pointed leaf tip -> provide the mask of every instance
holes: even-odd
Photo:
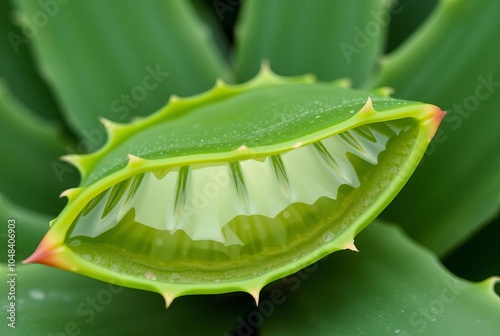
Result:
[[[261,289],[254,289],[256,290],[252,290],[248,292],[254,299],[256,306],[260,305],[259,304],[260,290]]]
[[[132,154],[128,154],[127,156],[129,161],[129,165],[130,164],[134,165],[139,163],[140,162],[144,160]]]
[[[432,127],[431,132],[429,135],[429,140],[431,140],[435,135],[441,123],[447,112],[442,110],[438,107],[434,105],[431,105],[433,110],[431,116],[425,123],[430,123]]]
[[[348,78],[342,78],[331,82],[333,86],[341,88],[345,88],[348,89],[352,87],[352,79]]]
[[[344,246],[344,249],[347,249],[355,252],[359,252],[359,251],[354,244],[354,241],[350,242]]]
[[[264,74],[274,74],[274,73],[271,68],[269,59],[262,59],[261,62],[261,73]]]
[[[67,197],[69,201],[70,200],[74,199],[81,189],[79,188],[71,188],[64,190],[59,196],[60,198]]]
[[[71,271],[75,272],[77,269],[76,267],[62,257],[61,254],[64,250],[63,246],[53,243],[50,237],[46,236],[41,242],[31,256],[21,262],[24,264],[29,264],[34,263],[43,264],[57,268]]]
[[[374,95],[375,94],[384,97],[392,97],[390,96],[394,93],[394,89],[391,87],[380,87],[373,90]]]
[[[248,149],[249,148],[245,145],[241,145],[243,146],[238,147],[236,151],[239,152],[243,153],[247,151]]]
[[[218,79],[217,77],[215,84],[215,88],[217,88],[224,87],[226,83],[225,82],[220,76]]]
[[[109,130],[115,127],[115,123],[108,119],[103,117],[99,117],[99,120],[101,123],[106,129],[107,130]]]
[[[74,154],[69,154],[58,157],[60,160],[71,164],[72,165],[78,168],[81,161],[80,155]]]
[[[67,189],[62,192],[61,193],[59,196],[59,198],[61,198],[65,197],[70,198],[70,194],[71,194],[73,189]]]
[[[175,298],[176,298],[174,294],[168,292],[163,295],[165,301],[166,309],[168,309],[171,305]]]
[[[369,95],[365,104],[361,109],[358,114],[364,116],[368,115],[366,114],[371,114],[376,111],[374,109],[372,100],[370,96]]]

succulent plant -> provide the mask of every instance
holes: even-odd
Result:
[[[230,86],[220,82],[208,93],[184,100],[173,95],[165,108],[150,117],[130,125],[119,125],[107,120],[102,121],[108,132],[108,142],[100,151],[90,154],[64,157],[78,168],[82,177],[80,187],[62,192],[70,200],[36,251],[26,262],[39,262],[109,281],[114,278],[118,284],[156,291],[164,296],[168,307],[174,298],[184,294],[225,292],[239,290],[250,292],[257,301],[261,288],[271,281],[292,273],[333,251],[346,248],[354,249],[354,235],[374,218],[402,186],[418,163],[444,114],[439,108],[341,88],[331,84],[308,84],[309,80],[279,78],[264,68],[257,78],[247,84]]]
[[[398,42],[394,31],[412,32],[410,17],[424,18],[433,6],[378,0],[356,3],[349,1],[247,1],[240,7],[236,0],[104,3],[51,0],[32,2],[25,0],[2,4],[3,31],[0,104],[1,150],[11,164],[2,166],[0,213],[6,231],[2,237],[2,274],[8,281],[7,291],[0,299],[8,316],[1,330],[23,334],[164,334],[167,329],[177,334],[399,334],[403,335],[452,333],[493,335],[499,326],[500,301],[493,289],[498,277],[472,284],[451,275],[436,261],[439,256],[452,265],[461,243],[494,217],[500,185],[498,143],[499,66],[499,47],[494,44],[500,25],[494,18],[500,5],[492,1],[442,1],[421,28],[376,67],[390,18],[389,46]],[[229,293],[207,297],[183,297],[167,310],[148,291],[161,293],[168,308],[178,296]],[[42,266],[16,264],[23,258],[79,274],[70,274]],[[379,219],[378,215],[399,224],[412,238]],[[471,263],[466,261],[456,272],[466,275]],[[486,277],[500,273],[490,262]],[[231,44],[222,29],[236,34]],[[255,303],[235,292],[249,292]],[[475,140],[475,146],[463,142],[464,136]],[[475,200],[463,199],[464,192],[475,196]],[[182,323],[196,315],[196,323]],[[56,195],[67,197],[66,206]],[[475,47],[457,55],[467,45]],[[457,30],[458,22],[469,30]],[[239,12],[236,28],[232,19]]]

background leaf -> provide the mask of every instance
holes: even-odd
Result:
[[[381,49],[389,19],[388,2],[384,0],[371,0],[365,1],[339,0],[333,1],[325,0],[311,1],[306,4],[300,0],[276,0],[272,1],[256,0],[243,3],[241,16],[236,32],[237,41],[236,46],[235,68],[239,80],[245,81],[257,74],[262,59],[268,59],[273,70],[280,75],[301,75],[305,73],[313,73],[321,80],[331,80],[343,77],[351,78],[356,86],[362,84],[372,70],[375,61]]]
[[[56,121],[59,117],[59,112],[58,107],[47,86],[37,72],[34,66],[29,46],[30,40],[24,37],[19,28],[13,24],[14,14],[10,1],[0,1],[0,8],[0,45],[0,93],[3,85],[10,88],[11,92],[28,107],[30,111],[38,114],[43,117]]]
[[[443,259],[444,265],[451,271],[458,276],[474,281],[479,281],[493,274],[499,275],[500,273],[500,246],[498,243],[498,237],[500,237],[500,216],[495,219],[481,230],[475,234],[463,244]],[[497,286],[497,293],[500,293],[500,286]]]
[[[443,269],[434,256],[409,240],[397,228],[378,224],[371,225],[357,237],[356,244],[360,252],[338,252],[319,262],[315,268],[310,267],[282,281],[282,286],[275,289],[283,291],[286,304],[272,306],[275,311],[264,321],[262,335],[417,335],[494,335],[500,326],[498,319],[500,312],[500,298],[492,291],[493,279],[475,284],[468,283],[451,275]],[[271,302],[269,298],[263,298],[260,309]]]
[[[185,96],[201,92],[213,86],[218,76],[229,77],[221,57],[214,47],[210,31],[198,22],[189,2],[180,0],[139,2],[134,0],[126,0],[118,2],[104,2],[96,0],[67,2],[63,4],[56,1],[50,6],[42,6],[42,2],[21,0],[16,2],[20,10],[23,29],[29,33],[40,65],[61,102],[68,121],[73,130],[85,141],[85,150],[89,151],[100,147],[106,139],[104,129],[97,119],[99,115],[118,122],[126,122],[135,116],[144,116],[154,112],[166,103],[170,94]]]
[[[38,212],[55,215],[60,211],[65,204],[65,200],[58,198],[61,192],[71,186],[76,186],[78,177],[77,169],[57,159],[66,152],[65,144],[71,145],[62,135],[60,129],[25,109],[6,89],[0,95],[0,152],[2,156],[0,163],[0,191],[13,202]]]
[[[500,24],[497,15],[500,11],[500,1],[459,1],[441,1],[436,11],[426,24],[408,41],[384,62],[381,75],[376,82],[375,86],[390,86],[396,88],[395,96],[423,101],[435,104],[448,112],[442,123],[421,164],[405,187],[383,215],[394,222],[401,223],[411,236],[440,255],[446,254],[467,237],[498,214],[500,183],[500,156],[497,151],[500,140],[500,114],[498,110],[500,102],[500,46],[498,39]]]
[[[389,27],[386,47],[386,51],[392,51],[408,38],[427,18],[432,11],[436,6],[438,0],[415,1],[413,0],[394,0],[392,3],[391,19]]]
[[[232,330],[237,323],[236,316],[245,312],[245,305],[237,304],[236,300],[241,299],[241,295],[209,296],[191,296],[176,300],[167,311],[162,296],[154,293],[124,288],[44,266],[32,265],[26,266],[17,266],[16,289],[16,335],[43,335],[74,334],[103,336],[118,335],[221,335]],[[10,286],[2,286],[0,300],[2,310],[1,314],[0,335],[11,335],[13,330],[6,323],[7,309],[9,302],[6,296]],[[11,278],[5,264],[1,264],[0,278],[4,281]],[[252,299],[246,294],[247,303]]]

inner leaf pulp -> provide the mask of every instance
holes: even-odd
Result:
[[[229,279],[250,277],[293,261],[333,240],[358,218],[390,183],[411,153],[418,132],[417,121],[412,118],[394,121],[364,125],[308,145],[276,155],[247,160],[204,164],[200,163],[181,167],[170,167],[141,174],[119,183],[98,195],[84,207],[74,221],[66,237],[68,246],[81,257],[108,269],[129,273],[142,277],[174,282],[209,282]]]

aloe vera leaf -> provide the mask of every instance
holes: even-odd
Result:
[[[241,12],[241,17],[236,28],[236,52],[234,66],[239,80],[248,80],[257,74],[262,59],[267,59],[275,71],[281,75],[298,75],[306,73],[312,73],[322,80],[330,80],[346,77],[351,78],[355,86],[361,85],[371,72],[382,46],[389,20],[388,1],[381,0],[359,1],[342,0],[338,1],[307,1],[294,0],[260,1],[243,2]]]
[[[19,265],[16,270],[16,335],[46,335],[73,334],[102,336],[109,335],[137,335],[141,334],[154,335],[219,335],[229,332],[237,325],[236,317],[242,315],[250,304],[250,300],[245,300],[238,296],[208,297],[191,297],[175,303],[166,311],[161,298],[151,293],[128,289],[62,271],[34,265],[29,266]],[[1,335],[10,335],[13,329],[8,327],[7,312],[9,302],[7,295],[10,286],[2,285],[0,292],[1,319],[0,330]],[[2,262],[0,274],[2,281],[10,280],[6,266]]]
[[[265,68],[256,79],[242,85],[227,85],[221,82],[203,95],[182,99],[173,96],[167,106],[154,115],[129,125],[122,125],[103,120],[109,132],[109,141],[100,151],[90,154],[67,157],[83,173],[80,187],[64,191],[70,202],[55,221],[35,252],[27,261],[43,263],[107,281],[116,277],[122,285],[158,292],[164,296],[168,306],[175,297],[192,294],[246,291],[258,299],[258,293],[266,283],[291,273],[338,249],[353,248],[352,239],[387,205],[410,176],[443,117],[443,112],[434,105],[399,100],[367,92],[348,89],[335,84],[314,83],[310,77],[282,78]]]
[[[39,241],[48,230],[51,217],[44,213],[37,212],[10,202],[6,197],[0,194],[0,219],[2,224],[0,227],[0,262],[7,262],[8,254],[7,252],[9,248],[8,244],[9,240],[9,234],[15,234],[15,258],[18,262],[23,259],[29,256]],[[9,223],[12,223],[10,228],[16,232],[9,232]]]
[[[433,254],[413,242],[398,229],[378,223],[372,225],[359,235],[356,241],[360,253],[344,252],[335,254],[311,267],[282,281],[280,286],[275,286],[274,291],[280,291],[280,304],[273,304],[272,296],[277,297],[276,293],[270,292],[270,297],[263,298],[261,309],[272,304],[274,313],[263,320],[262,335],[398,335],[494,335],[499,329],[500,300],[493,290],[494,285],[500,278],[490,278],[479,283],[471,283],[455,277],[443,268]]]
[[[465,243],[443,258],[443,263],[451,272],[460,277],[473,281],[478,281],[493,274],[500,274],[500,258],[490,258],[487,256],[500,256],[500,246],[498,243],[498,237],[500,237],[500,216],[498,216],[483,228],[468,239]],[[496,290],[500,295],[500,285]],[[464,262],[464,260],[469,260],[474,262]]]
[[[10,1],[2,1],[0,4],[0,36],[3,36],[0,40],[0,92],[6,86],[10,88],[11,92],[28,107],[30,111],[50,120],[56,120],[60,117],[58,107],[50,91],[37,72],[33,63],[31,52],[29,45],[30,41],[24,37],[18,27],[13,24],[14,14]]]
[[[500,115],[497,110],[500,103],[500,69],[498,63],[500,48],[498,41],[500,25],[497,15],[500,11],[500,1],[461,1],[442,1],[430,19],[411,39],[384,62],[377,84],[394,87],[397,97],[430,101],[447,110],[448,114],[422,162],[410,181],[384,214],[386,218],[403,225],[411,236],[440,255],[446,254],[492,218],[498,211],[500,184],[500,158],[498,154]]]
[[[205,24],[207,28],[210,32],[218,49],[224,57],[225,61],[229,61],[229,57],[231,52],[231,47],[226,31],[231,31],[234,24],[234,20],[224,20],[226,19],[221,20],[217,12],[214,7],[214,2],[208,2],[204,0],[190,0],[192,7],[197,14],[200,24]]]
[[[390,24],[388,29],[388,33],[386,47],[386,51],[392,51],[401,44],[424,22],[435,7],[436,7],[438,0],[417,1],[409,0],[395,0],[392,5],[393,6]]]
[[[22,106],[9,92],[6,87],[0,95],[0,152],[3,160],[0,166],[0,191],[13,202],[39,212],[54,215],[58,213],[65,204],[64,200],[59,199],[59,194],[64,190],[78,181],[78,171],[64,162],[59,160],[60,155],[67,154],[65,144],[71,144],[61,133],[60,129],[53,124],[30,112]]]
[[[140,2],[129,0],[112,3],[92,0],[83,2],[74,1],[61,4],[56,1],[51,14],[42,9],[39,2],[25,1],[17,2],[23,24],[30,22],[34,27],[32,43],[38,61],[61,103],[69,124],[76,133],[89,142],[89,150],[99,148],[105,141],[105,133],[98,121],[99,115],[115,121],[125,122],[134,117],[148,115],[162,106],[170,94],[187,95],[196,94],[211,87],[217,77],[229,77],[222,59],[212,46],[210,32],[204,27],[199,25],[195,14],[187,1],[164,1]],[[40,13],[48,18],[45,25],[36,27],[34,19]]]

